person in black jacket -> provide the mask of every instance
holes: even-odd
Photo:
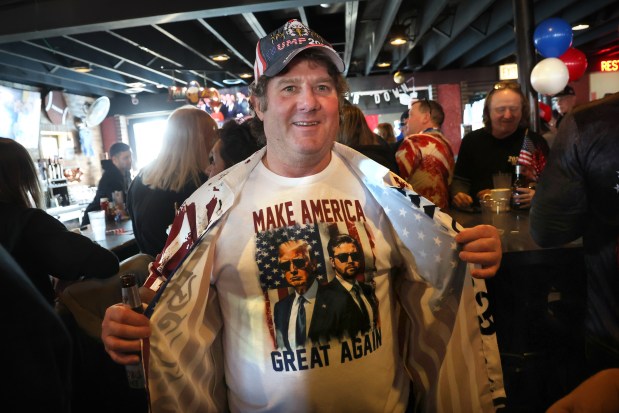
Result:
[[[619,115],[619,92],[608,97],[576,108],[561,122],[547,166],[538,185],[530,214],[530,234],[541,247],[552,247],[561,245],[582,237],[584,246],[587,277],[587,312],[585,323],[587,365],[591,374],[602,369],[619,367],[619,138],[617,132],[617,119]]]
[[[511,81],[502,81],[495,84],[485,99],[483,114],[484,127],[466,134],[463,139],[458,153],[452,182],[450,186],[451,206],[465,210],[479,209],[479,201],[494,188],[493,174],[512,174],[517,163],[521,165],[528,185],[519,189],[513,199],[523,208],[528,208],[535,194],[534,186],[545,165],[549,150],[546,140],[540,135],[529,129],[529,114],[528,99],[523,93],[518,83]]]
[[[112,145],[109,150],[110,160],[105,160],[101,161],[104,172],[99,182],[95,196],[92,202],[87,206],[82,219],[82,225],[89,224],[88,212],[99,210],[101,198],[107,198],[111,203],[113,200],[113,191],[122,191],[123,195],[123,199],[126,199],[127,192],[130,182],[130,172],[132,164],[132,156],[131,149],[126,143],[118,142]]]
[[[37,290],[7,251],[0,244],[0,272],[3,284],[0,293],[0,300],[3,319],[2,327],[5,332],[5,339],[0,341],[0,363],[6,376],[11,378],[3,385],[2,398],[3,411],[39,411],[64,413],[71,411],[71,364],[72,344],[70,336],[59,317]]]
[[[84,236],[71,232],[59,221],[42,210],[35,207],[41,205],[42,199],[34,164],[26,149],[13,140],[0,137],[0,243],[10,253],[48,302],[53,305],[55,298],[54,288],[50,276],[63,280],[72,281],[85,277],[106,278],[115,274],[119,268],[118,259],[112,252],[100,246]]]
[[[175,110],[168,118],[163,138],[163,145],[156,159],[142,169],[129,188],[127,199],[127,209],[132,221],[134,233],[140,252],[156,257],[163,248],[167,238],[167,229],[174,219],[176,210],[184,201],[189,196],[208,179],[206,172],[209,167],[209,154],[218,137],[217,123],[205,112],[192,106],[184,106]]]

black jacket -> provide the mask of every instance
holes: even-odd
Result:
[[[13,257],[40,292],[50,303],[54,302],[55,294],[49,277],[50,275],[63,280],[77,280],[81,277],[107,278],[117,273],[119,268],[118,258],[110,251],[100,246],[85,236],[69,231],[62,223],[42,210],[34,208],[25,208],[5,203],[0,203],[0,243]]]
[[[177,192],[150,188],[142,183],[142,173],[140,173],[131,184],[127,197],[127,210],[131,218],[135,237],[140,251],[155,257],[161,252],[167,239],[166,230],[173,220],[175,215],[174,205],[180,206],[197,188],[193,183],[187,183],[181,192]],[[206,182],[208,176],[202,175],[202,182]]]
[[[0,302],[2,306],[2,327],[5,332],[5,338],[0,343],[0,363],[5,371],[9,373],[10,377],[2,392],[2,411],[43,411],[53,413],[63,413],[71,411],[71,371],[72,343],[68,333],[54,309],[49,306],[11,256],[0,245],[0,274],[2,274],[2,288],[0,292]]]
[[[619,92],[607,98],[576,108],[565,117],[558,131],[547,165],[538,184],[530,214],[530,231],[534,240],[542,247],[561,245],[582,236],[585,253],[588,291],[588,308],[586,323],[588,333],[605,342],[619,354],[619,135],[617,131],[617,120],[619,116]]]
[[[370,145],[357,145],[351,147],[354,149],[380,164],[388,168],[395,174],[399,174],[399,170],[395,158],[395,152],[392,146],[387,143],[382,137],[377,137],[378,144]]]

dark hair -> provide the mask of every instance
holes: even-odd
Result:
[[[437,101],[425,99],[418,100],[412,103],[411,107],[418,104],[420,112],[425,113],[430,113],[430,117],[433,123],[441,127],[444,121],[445,115],[442,107]]]
[[[220,130],[220,138],[221,142],[220,149],[220,154],[227,168],[236,164],[245,159],[265,145],[258,143],[256,138],[252,133],[251,123],[253,123],[253,118],[239,124],[235,119],[228,120]]]
[[[502,81],[497,83],[496,83],[486,97],[484,104],[482,121],[486,130],[491,131],[492,127],[490,113],[490,105],[492,96],[499,90],[509,89],[518,94],[521,98],[521,115],[522,115],[519,126],[525,128],[529,126],[529,120],[530,112],[528,104],[528,100],[521,90],[519,83],[512,81]]]
[[[122,152],[129,151],[131,150],[130,146],[126,144],[121,142],[117,142],[110,146],[109,153],[110,158],[111,158],[115,156]]]
[[[325,67],[330,77],[333,79],[338,97],[340,113],[345,100],[345,97],[349,90],[347,82],[330,58],[323,53],[313,48],[309,48],[299,53],[294,59],[297,60],[306,60],[317,63]],[[286,74],[290,69],[290,64],[281,71],[277,75],[272,77],[264,75],[260,76],[257,81],[253,82],[249,87],[250,99],[250,107],[255,113],[255,105],[258,105],[261,111],[266,111],[268,107],[268,103],[266,93],[269,82],[275,77]],[[265,144],[266,140],[263,123],[256,115],[252,128],[252,132],[260,144]]]
[[[36,207],[42,207],[42,197],[37,174],[33,160],[27,150],[20,144],[12,139],[4,138],[0,138],[0,201],[18,205],[27,208],[33,207],[30,196],[34,202]]]
[[[337,236],[331,237],[327,245],[328,254],[330,258],[334,258],[333,257],[334,248],[342,244],[354,244],[358,250],[358,251],[362,251],[359,244],[357,240],[351,236],[347,234],[338,234]]]
[[[369,127],[365,118],[363,111],[357,106],[347,101],[346,101],[341,109],[340,122],[340,128],[336,140],[338,142],[351,147],[362,145],[367,145],[376,144],[377,142],[375,135]]]
[[[407,109],[401,114],[400,118],[400,122],[406,122],[410,116],[409,110]]]

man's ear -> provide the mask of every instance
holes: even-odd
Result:
[[[424,122],[429,123],[431,122],[431,113],[428,111],[423,114],[424,116]]]
[[[258,118],[262,121],[264,120],[264,113],[261,109],[260,104],[260,99],[258,99],[254,96],[251,96],[249,100],[250,100],[251,106],[253,108],[255,113]]]

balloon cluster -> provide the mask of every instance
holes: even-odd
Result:
[[[559,18],[550,18],[541,22],[534,31],[534,42],[537,52],[545,58],[535,65],[531,73],[531,86],[539,93],[547,95],[553,95],[563,90],[567,83],[579,79],[584,73],[587,67],[587,59],[583,52],[571,47],[573,38],[572,28],[566,21]]]

